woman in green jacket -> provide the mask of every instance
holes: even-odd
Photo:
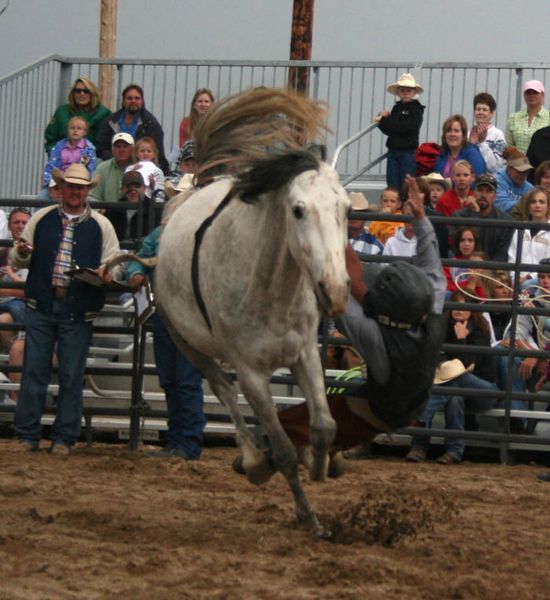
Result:
[[[95,145],[100,123],[110,115],[112,111],[100,103],[99,92],[96,85],[89,78],[79,77],[73,84],[68,95],[68,103],[61,106],[56,110],[45,131],[45,150],[48,154],[55,143],[67,136],[68,121],[75,116],[82,116],[88,123],[89,128],[87,138]]]

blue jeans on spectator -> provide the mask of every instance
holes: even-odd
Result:
[[[168,444],[170,448],[182,449],[190,458],[199,458],[201,454],[203,445],[203,433],[206,423],[203,408],[202,375],[182,353],[178,350],[160,317],[156,313],[153,317],[154,331],[153,335],[154,353],[159,378],[159,382],[165,393],[168,413]]]
[[[464,402],[463,397],[459,396],[441,395],[442,394],[432,393],[419,420],[428,428],[431,428],[433,418],[438,410],[444,409],[445,415],[445,429],[464,431]],[[464,442],[455,438],[445,438],[445,450],[459,460],[461,460],[464,448]],[[412,438],[411,447],[414,449],[422,449],[428,451],[430,440],[429,436],[415,437]]]
[[[18,298],[14,298],[6,302],[0,303],[0,313],[9,313],[12,318],[14,323],[25,323],[26,305],[24,300]]]
[[[54,299],[52,311],[48,313],[28,308],[26,318],[26,331],[23,372],[21,386],[15,413],[15,430],[20,438],[38,445],[41,437],[41,418],[46,404],[47,388],[51,378],[53,353],[57,342],[59,392],[57,398],[57,408],[51,436],[53,443],[62,443],[70,447],[75,443],[79,436],[81,427],[83,383],[85,364],[92,336],[92,326],[90,322],[76,321],[71,318],[68,301],[64,299]]]
[[[419,420],[430,427],[434,416],[438,409],[445,408],[445,429],[464,431],[464,418],[465,402],[470,410],[478,411],[491,409],[496,404],[496,399],[488,397],[466,396],[446,396],[439,394],[432,394]],[[496,384],[483,379],[472,373],[466,373],[450,381],[447,385],[453,387],[468,388],[484,390],[494,390],[498,389]],[[445,443],[445,450],[460,460],[463,454],[465,444],[464,440],[457,438],[446,438]],[[412,447],[427,450],[429,445],[429,437],[414,437],[412,443]]]
[[[520,357],[514,357],[512,379],[512,391],[522,392],[526,392],[529,384],[535,384],[537,377],[536,375],[527,380],[522,379],[519,373],[519,367],[523,359]],[[503,390],[507,389],[506,388],[508,373],[508,356],[500,356],[498,365],[499,387]],[[510,402],[510,408],[513,410],[527,410],[528,406],[528,402],[524,400],[512,399]],[[526,426],[527,420],[523,418],[518,418],[518,422],[524,427]]]
[[[406,176],[408,174],[414,177],[416,174],[417,167],[416,162],[416,149],[411,149],[409,150],[388,150],[387,157],[387,185],[395,187],[400,191],[402,187]]]

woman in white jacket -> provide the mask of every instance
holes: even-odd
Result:
[[[550,257],[550,230],[525,229],[522,233],[522,242],[521,263],[526,263],[538,265],[542,259]],[[550,219],[550,194],[544,187],[536,186],[520,200],[520,206],[522,210],[522,219],[538,223],[548,223]],[[515,263],[517,254],[518,238],[518,229],[513,235],[508,251],[508,262]],[[523,286],[529,285],[530,280],[537,279],[537,272],[521,272],[521,279]]]

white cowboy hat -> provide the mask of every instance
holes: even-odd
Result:
[[[424,91],[422,87],[417,84],[412,74],[408,73],[403,73],[400,77],[397,82],[390,85],[387,89],[388,92],[392,94],[397,94],[397,87],[403,87],[414,88],[418,94]]]
[[[363,193],[359,192],[350,192],[349,196],[351,203],[351,208],[355,211],[359,211],[368,209],[369,205],[368,200]]]
[[[462,362],[458,359],[452,359],[440,363],[436,369],[433,384],[442,384],[452,380],[466,373],[472,372],[476,364],[472,363],[467,368],[465,368]]]
[[[57,184],[70,183],[80,185],[89,186],[90,189],[96,186],[100,180],[100,176],[97,176],[92,179],[87,169],[84,165],[77,163],[73,163],[63,172],[55,167],[52,171],[52,176]]]
[[[439,184],[444,187],[447,192],[451,187],[451,181],[447,178],[445,178],[439,173],[434,172],[421,177],[428,183],[435,183]]]

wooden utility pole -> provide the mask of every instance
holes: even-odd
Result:
[[[116,52],[117,7],[118,0],[101,0],[100,27],[99,52],[100,58],[115,58]],[[101,102],[106,106],[112,109],[116,108],[115,107],[114,99],[115,65],[100,65],[99,87]]]
[[[290,53],[290,60],[311,60],[313,22],[314,0],[294,0]],[[307,96],[309,89],[310,68],[306,67],[291,67],[289,70],[288,87],[295,90]]]

